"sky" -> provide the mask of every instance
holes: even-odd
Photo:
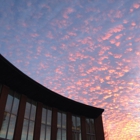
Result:
[[[64,96],[79,102],[89,105],[105,109],[103,116],[103,123],[106,140],[140,140],[140,0],[9,0],[0,0],[0,53],[15,66],[27,75],[44,86]]]

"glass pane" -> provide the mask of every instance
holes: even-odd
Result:
[[[88,134],[87,136],[87,140],[90,140],[90,136]]]
[[[81,124],[80,117],[76,117],[76,119],[77,127],[76,127],[78,131],[81,131]]]
[[[30,121],[31,120],[35,121],[33,120],[35,120],[36,112],[36,105],[32,104],[31,111]]]
[[[86,119],[86,132],[89,133],[90,131],[89,119]]]
[[[40,140],[45,140],[45,125],[43,123],[41,126],[41,131]]]
[[[66,114],[63,113],[62,116],[62,128],[65,128],[66,130]]]
[[[50,125],[51,125],[52,113],[51,109],[50,111],[49,109],[47,112],[47,124]]]
[[[57,115],[57,127],[59,127],[60,129],[61,125],[61,113],[58,112]]]
[[[47,126],[46,133],[46,140],[50,140],[51,138],[51,127],[49,126]]]
[[[66,140],[66,130],[62,130],[62,140]]]
[[[15,129],[16,117],[15,115],[11,115],[9,127],[8,132],[7,139],[13,139],[14,129]]]
[[[72,130],[76,130],[76,121],[75,116],[72,116]]]
[[[79,140],[79,134],[77,133],[75,133],[75,140]]]
[[[42,121],[40,121],[44,124],[46,124],[46,109],[44,107],[42,110]]]
[[[76,133],[72,132],[72,140],[75,140],[75,134]]]
[[[9,92],[8,97],[7,99],[5,111],[8,112],[12,111],[11,110],[13,99],[13,91],[10,90],[10,94]]]
[[[30,111],[31,107],[31,103],[27,102],[26,103],[25,116],[25,118],[29,119]]]
[[[61,129],[57,129],[57,140],[61,140]]]
[[[1,138],[5,138],[6,137],[6,133],[7,131],[8,125],[10,114],[6,112],[4,113],[4,117],[1,129],[0,130],[0,136]]]
[[[19,97],[20,97],[16,92],[15,94],[14,101],[12,109],[12,113],[16,115],[18,110],[19,102]]]
[[[94,124],[94,120],[92,119],[90,119],[90,133],[95,134]]]
[[[22,132],[21,140],[26,140],[28,128],[28,123],[30,122],[26,119],[24,119],[23,127]]]
[[[79,133],[79,140],[81,140],[81,133]]]
[[[90,138],[90,140],[96,140],[95,135],[92,135]]]
[[[34,128],[34,122],[32,121],[30,121],[28,134],[28,140],[33,140],[33,136]]]

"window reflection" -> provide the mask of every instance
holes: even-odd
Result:
[[[36,111],[36,106],[34,105],[32,105],[31,113],[30,120],[34,120],[33,121],[35,120],[36,113],[35,115]]]
[[[72,116],[72,130],[76,130],[76,123],[75,116]]]
[[[16,115],[18,111],[18,107],[17,104],[19,104],[19,100],[20,98],[19,94],[15,93],[15,97],[17,98],[14,98],[13,106],[12,110],[12,114],[15,114]]]
[[[47,111],[44,107],[42,110],[42,124],[45,124],[46,123],[46,119],[47,117],[46,116],[47,112],[45,111]]]
[[[57,129],[57,140],[61,140],[61,129]]]
[[[13,100],[14,96],[13,98],[13,91],[11,89],[10,92],[8,95],[6,106],[5,111],[7,112],[11,112],[11,111]]]
[[[24,119],[23,127],[22,132],[21,140],[33,140],[34,125],[35,120],[36,108],[36,102],[32,101],[33,100],[28,99],[26,103],[26,105]]]
[[[51,136],[51,127],[49,126],[47,126],[46,133],[46,140],[50,140]]]
[[[19,103],[20,95],[16,93],[11,90],[9,90],[9,94],[8,95],[6,104],[5,109],[3,121],[2,126],[0,129],[0,138],[13,139],[13,136],[15,128],[16,121],[18,109]]]
[[[25,118],[28,119],[29,119],[30,113],[31,109],[30,111],[31,107],[31,104],[29,99],[26,104],[25,114]]]
[[[20,139],[25,140],[26,140],[28,128],[29,121],[26,119],[24,119],[23,127],[22,132],[22,138]]]
[[[81,140],[81,121],[80,117],[76,116],[72,116],[72,140]]]
[[[86,118],[86,130],[87,136],[87,140],[96,140],[95,135],[94,121],[94,119]]]
[[[16,120],[16,116],[15,115],[11,115],[9,126],[9,130],[7,135],[7,139],[11,139],[12,136],[13,138],[14,130],[13,128],[15,127]]]
[[[32,140],[33,138],[34,125],[34,121],[30,121],[29,126],[28,136],[28,140]]]
[[[66,114],[63,113],[62,116],[62,128],[66,129]]]
[[[62,130],[62,140],[66,140],[66,130]]]
[[[42,110],[42,114],[41,127],[41,131],[40,140],[51,140],[51,128],[52,114],[52,110],[51,109],[46,107],[45,105]]]
[[[8,130],[8,124],[10,117],[10,113],[5,112],[4,115],[3,123],[0,131],[0,137],[2,138],[6,138],[7,128]]]
[[[45,138],[45,125],[43,123],[41,126],[41,131],[40,140],[44,140]]]
[[[57,140],[66,140],[66,114],[61,112],[58,112],[57,115]]]
[[[61,113],[58,112],[57,115],[57,127],[61,127]]]
[[[51,109],[50,111],[49,109],[47,112],[47,124],[50,125],[51,125],[52,113]]]

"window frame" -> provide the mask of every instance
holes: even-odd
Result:
[[[23,133],[25,128],[23,127],[25,127],[24,123],[27,122],[28,122],[26,133],[26,137],[25,140],[28,140],[29,138],[30,128],[31,130],[30,124],[33,123],[34,123],[32,135],[32,140],[33,140],[35,125],[36,114],[37,108],[37,102],[28,98],[26,102],[25,111],[23,121],[23,123],[21,135],[21,140],[22,140]],[[29,103],[30,104],[29,115],[28,117],[25,116],[26,114],[27,103]],[[35,110],[35,116],[33,120],[31,117],[32,113],[33,105],[36,107]]]
[[[44,130],[45,130],[44,136],[44,140],[46,140],[47,135],[46,131],[47,133],[47,128],[50,127],[50,140],[51,140],[51,135],[52,121],[52,108],[47,106],[43,105],[42,110],[42,112],[41,117],[42,115],[41,120],[41,130],[42,130],[42,126],[46,127],[45,128]],[[51,121],[49,125],[47,121],[48,117],[48,111],[51,111]],[[45,117],[45,123],[42,122],[43,118],[43,109],[47,110],[45,112],[46,119]],[[40,132],[40,139],[42,139],[41,136],[42,135]],[[42,132],[43,131],[41,131],[41,132]]]
[[[57,127],[56,125],[57,129],[57,133],[59,129],[61,133],[61,137],[60,140],[64,139],[63,138],[62,135],[64,130],[66,133],[65,132],[66,136],[66,138],[65,136],[66,140],[67,140],[67,113],[59,110],[58,112],[57,110]],[[62,114],[61,115],[61,119],[60,126],[58,126],[58,113]],[[64,129],[63,125],[63,113],[65,116],[66,121],[65,119],[66,122],[66,125]],[[56,140],[58,139],[56,136]]]
[[[72,140],[75,140],[75,136],[77,136],[76,140],[82,140],[81,128],[82,129],[81,124],[83,123],[81,122],[81,116],[77,116],[77,115],[72,115],[72,123],[73,123],[73,117],[75,117],[75,129],[74,130],[72,125]],[[78,122],[78,117],[80,121],[80,130],[77,130],[77,125],[79,124],[77,123]],[[73,135],[74,134],[74,135]],[[74,136],[74,137],[73,137]]]
[[[14,91],[10,89],[8,94],[7,99],[5,106],[4,116],[3,120],[4,118],[5,119],[7,114],[9,114],[9,116],[7,120],[7,123],[5,131],[6,129],[5,133],[6,131],[5,136],[6,137],[1,137],[0,135],[0,138],[6,138],[7,139],[8,138],[9,140],[8,136],[11,136],[7,134],[10,133],[10,125],[12,122],[13,121],[12,116],[14,116],[15,117],[14,128],[11,129],[13,130],[12,137],[9,139],[13,139],[16,125],[17,117],[19,108],[19,104],[21,99],[21,95]],[[12,101],[11,105],[10,110],[6,110],[6,108],[8,104],[8,97],[12,96],[10,97],[12,97]],[[14,105],[15,101],[16,98],[18,101],[17,107],[18,105],[16,112],[13,112]],[[1,94],[2,86],[2,85],[0,85],[0,92]],[[4,120],[3,121],[2,125],[3,127]]]
[[[95,125],[94,125],[94,119],[91,118],[86,118],[85,123],[86,123],[86,138],[88,136],[90,137],[93,136],[94,137],[94,140],[96,140],[96,134],[95,134]],[[91,119],[93,121],[93,126],[92,127],[93,127],[93,132],[91,132],[91,126],[92,124],[90,122]],[[87,124],[87,120],[88,120],[89,124]],[[87,129],[89,129],[89,133]],[[88,126],[88,128],[87,127]],[[89,125],[89,126],[88,125]]]

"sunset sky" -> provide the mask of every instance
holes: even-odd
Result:
[[[140,0],[0,0],[0,53],[13,64],[23,72],[36,81],[48,88],[68,98],[93,106],[106,109],[103,115],[104,130],[106,136],[106,140],[140,140]]]

